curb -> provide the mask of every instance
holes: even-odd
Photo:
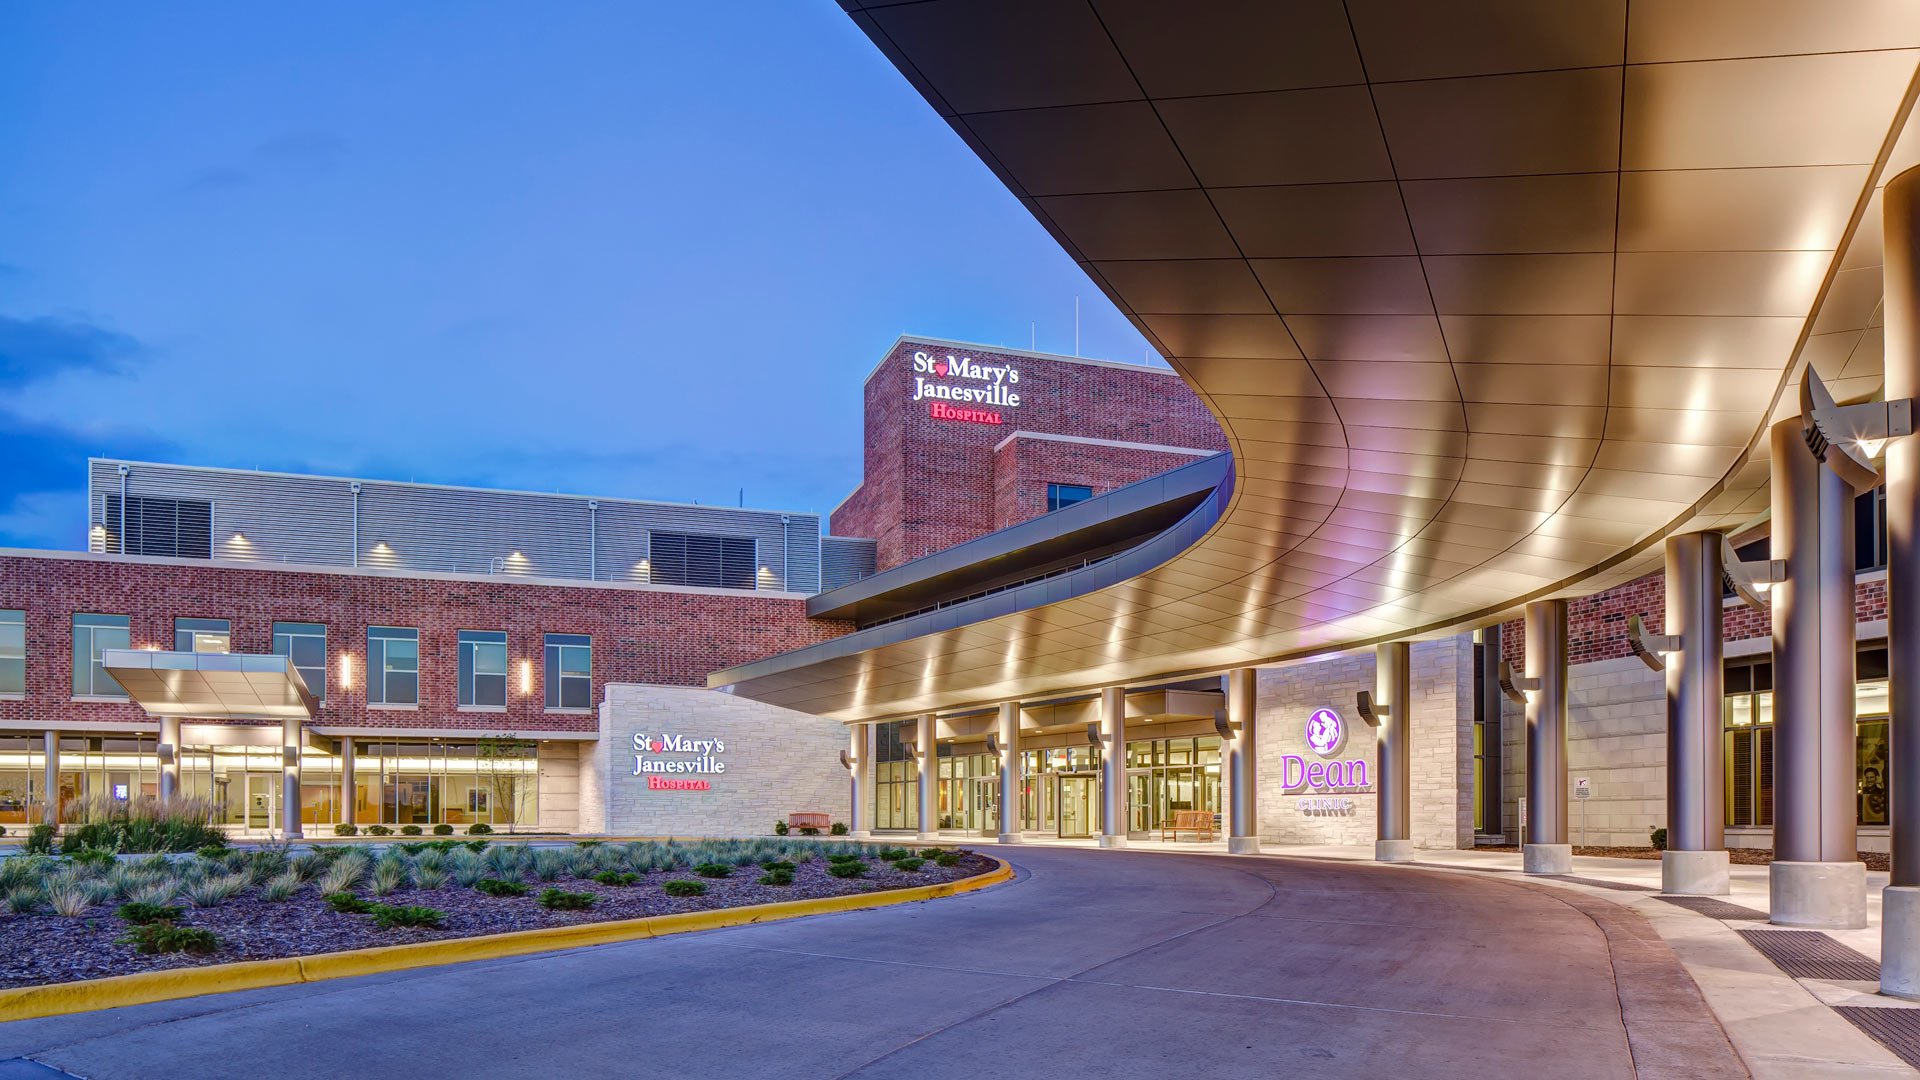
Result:
[[[986,855],[998,865],[990,871],[957,881],[872,894],[858,894],[700,911],[319,954],[156,971],[50,985],[0,990],[0,1023],[214,994],[265,988],[537,953],[936,899],[984,889],[1013,879],[1013,869],[1006,861]]]

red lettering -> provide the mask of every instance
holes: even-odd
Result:
[[[711,790],[710,782],[703,779],[679,779],[650,775],[648,779],[648,790],[695,791],[704,791]]]
[[[939,401],[935,401],[930,404],[930,416],[935,419],[962,421],[996,425],[1005,424],[1001,412],[973,409],[955,408]]]

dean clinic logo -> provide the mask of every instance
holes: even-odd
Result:
[[[1309,748],[1322,757],[1331,757],[1340,751],[1344,743],[1345,726],[1338,714],[1329,708],[1321,708],[1314,711],[1308,718],[1305,725],[1305,736]]]

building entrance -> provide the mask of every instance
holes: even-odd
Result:
[[[1058,836],[1062,838],[1084,838],[1094,836],[1099,827],[1099,779],[1097,774],[1060,774],[1058,778]]]
[[[246,773],[245,778],[246,795],[244,825],[249,830],[267,831],[273,828],[278,819],[276,814],[278,799],[276,788],[281,777],[264,773]]]

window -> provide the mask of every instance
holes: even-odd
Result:
[[[1737,827],[1765,827],[1773,824],[1773,706],[1770,661],[1764,659],[1727,662],[1723,706],[1726,791],[1726,825]],[[1884,644],[1862,645],[1856,654],[1855,693],[1856,800],[1858,825],[1885,826],[1888,822],[1889,771],[1887,658]]]
[[[545,639],[545,671],[546,707],[550,710],[590,710],[592,706],[591,673],[591,637],[586,635],[546,634]]]
[[[175,633],[174,650],[180,652],[207,653],[227,653],[231,651],[230,620],[221,619],[175,618],[174,623]]]
[[[106,672],[102,662],[102,651],[109,649],[126,649],[130,647],[130,617],[117,615],[77,614],[73,617],[73,696],[126,698],[125,690]]]
[[[744,589],[755,589],[757,544],[753,538],[710,535],[656,532],[651,534],[649,542],[650,580],[654,584]]]
[[[506,701],[507,661],[507,635],[503,632],[479,631],[459,631],[457,639],[459,675],[459,706],[465,708],[504,709]]]
[[[207,559],[211,557],[211,503],[207,501],[128,496],[123,519],[119,494],[107,494],[105,500],[103,528],[109,533],[105,550],[138,555]],[[124,520],[124,534],[115,537],[122,529]]]
[[[0,610],[0,695],[24,695],[25,633],[24,612],[19,610]]]
[[[272,628],[273,639],[272,650],[274,654],[289,657],[293,666],[317,700],[324,702],[326,695],[327,666],[326,643],[326,628],[324,624],[290,622],[275,622]]]
[[[1884,569],[1888,566],[1888,543],[1885,487],[1881,486],[1858,495],[1855,500],[1855,571],[1860,572]]]
[[[369,705],[418,706],[419,634],[417,629],[370,627],[368,631],[368,701]]]
[[[1047,511],[1052,512],[1091,499],[1094,492],[1090,486],[1069,484],[1049,483],[1047,487]]]
[[[872,771],[875,795],[874,827],[878,829],[912,829],[918,824],[917,786],[918,764],[914,752],[902,739],[902,734],[915,720],[875,724],[873,735],[874,762]]]

